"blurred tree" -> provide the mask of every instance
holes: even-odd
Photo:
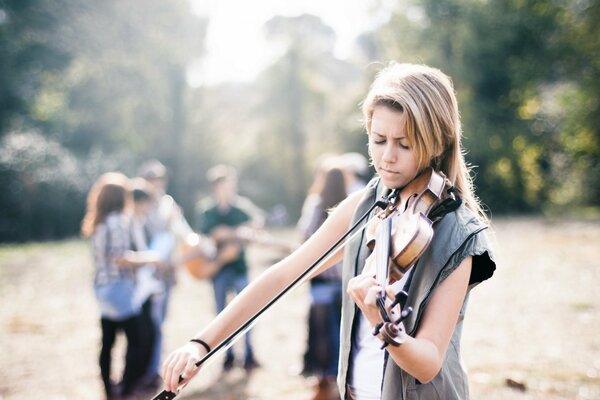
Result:
[[[551,194],[551,200],[558,205],[585,205],[600,206],[600,2],[596,0],[589,1],[579,0],[567,3],[561,19],[561,41],[563,53],[560,58],[561,71],[567,76],[562,80],[566,83],[557,94],[561,106],[560,120],[553,126],[560,126],[559,139],[560,146],[568,156],[561,159],[561,152],[554,152],[552,156],[555,173],[552,178],[557,182],[563,182],[562,186],[557,184]],[[542,115],[549,114],[545,108]]]
[[[68,38],[75,58],[64,75],[54,78],[45,91],[41,91],[35,104],[39,119],[47,122],[46,131],[56,132],[63,143],[81,155],[95,148],[110,152],[125,148],[139,161],[151,157],[161,159],[168,167],[172,177],[171,190],[177,198],[184,198],[186,194],[185,172],[191,170],[197,156],[202,156],[202,148],[186,149],[187,109],[186,67],[189,62],[202,54],[206,22],[191,15],[189,2],[181,0],[167,3],[156,0],[140,3],[133,1],[113,1],[88,3],[72,23],[73,28]],[[63,107],[53,112],[46,112],[45,99],[55,91],[62,92],[64,97]]]
[[[366,151],[359,106],[377,66],[372,61],[424,62],[439,67],[454,78],[463,118],[468,161],[476,166],[476,182],[482,200],[496,212],[533,212],[600,205],[600,2],[593,0],[415,0],[399,1],[387,24],[360,36],[353,57],[347,62],[334,57],[335,32],[316,16],[276,17],[264,24],[270,45],[280,50],[280,56],[255,82],[190,89],[186,81],[186,68],[202,59],[207,20],[192,16],[188,0],[160,1],[109,0],[100,2],[21,0],[0,0],[0,122],[2,187],[9,188],[0,197],[3,215],[0,240],[59,237],[77,232],[74,215],[81,211],[84,192],[99,173],[116,168],[134,176],[138,164],[148,158],[160,158],[171,171],[170,190],[190,215],[198,190],[204,187],[204,170],[215,162],[229,162],[240,169],[242,191],[265,208],[284,203],[294,218],[304,197],[313,161],[324,152]],[[26,197],[48,192],[63,187],[69,201],[52,192],[41,205]],[[65,216],[61,221],[50,218],[34,230],[28,224],[39,219],[41,211]]]
[[[271,206],[281,202],[289,207],[292,218],[298,217],[308,187],[312,165],[309,160],[325,152],[346,150],[340,144],[340,133],[337,129],[336,119],[344,108],[347,100],[345,96],[353,86],[351,82],[359,75],[356,68],[335,58],[334,54],[335,34],[332,28],[325,24],[316,16],[306,14],[295,17],[274,17],[264,25],[268,41],[282,47],[282,56],[261,75],[257,84],[262,97],[255,104],[256,114],[261,116],[261,127],[258,137],[260,148],[247,159],[246,170],[247,174],[260,177],[259,185],[264,189],[262,193],[257,193],[258,201]]]
[[[48,2],[37,0],[1,0],[0,5],[0,136],[7,133],[10,129],[27,122],[31,101],[44,83],[45,73],[59,73],[66,68],[71,60],[71,56],[65,47],[63,41],[57,39],[61,34],[64,25],[77,11],[77,1],[63,0]]]
[[[178,199],[191,208],[193,196],[186,181],[202,163],[204,147],[191,148],[187,120],[189,94],[186,79],[187,64],[194,58],[201,57],[207,21],[193,17],[187,0],[166,2],[151,0],[140,3],[133,1],[110,1],[82,3],[74,0],[66,0],[50,3],[32,0],[0,2],[0,132],[26,131],[32,128],[61,145],[77,158],[91,160],[99,153],[106,161],[106,165],[91,163],[98,168],[90,179],[110,168],[118,168],[131,175],[136,173],[136,165],[148,158],[160,158],[168,167],[172,178],[170,190]],[[70,226],[69,234],[77,232],[79,224]],[[36,168],[53,168],[40,163]],[[116,165],[107,160],[119,160]]]
[[[0,185],[3,189],[0,193],[0,241],[14,241],[50,239],[71,234],[78,228],[84,212],[87,187],[85,172],[76,158],[63,146],[36,133],[9,133],[0,140]]]
[[[484,202],[497,212],[538,211],[553,207],[563,192],[562,204],[570,203],[577,198],[580,204],[598,201],[582,191],[581,185],[566,191],[577,195],[564,197],[565,187],[571,185],[574,175],[581,176],[583,164],[592,170],[592,182],[598,182],[598,124],[574,125],[573,115],[564,113],[566,103],[558,104],[560,99],[571,94],[570,99],[587,100],[579,104],[579,116],[587,115],[588,122],[597,116],[598,91],[588,91],[598,85],[598,53],[597,4],[585,1],[577,2],[545,0],[490,0],[486,1],[462,0],[422,0],[413,2],[394,13],[389,23],[377,33],[385,56],[401,55],[401,60],[423,62],[439,67],[453,77],[458,90],[463,118],[468,160],[477,166],[477,187]],[[572,151],[568,143],[575,136],[580,144],[586,143],[586,155]],[[551,100],[554,105],[548,103],[548,93],[559,95]],[[543,98],[547,100],[541,108]]]

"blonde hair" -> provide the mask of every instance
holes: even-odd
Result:
[[[466,163],[461,145],[462,130],[457,100],[451,79],[440,70],[424,65],[391,63],[378,73],[362,105],[365,126],[368,134],[370,134],[373,111],[378,106],[386,106],[404,113],[406,117],[404,129],[409,143],[416,155],[419,169],[429,166],[444,173],[450,181],[457,189],[465,204],[483,220],[487,218],[475,194],[470,170]]]
[[[123,174],[119,172],[109,172],[100,176],[93,185],[88,194],[86,213],[82,221],[81,230],[84,236],[89,237],[92,235],[97,226],[105,220],[108,214],[114,211],[123,211],[129,204],[131,195],[129,186],[129,179]]]

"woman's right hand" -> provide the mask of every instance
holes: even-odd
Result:
[[[200,368],[195,365],[207,352],[203,346],[194,342],[189,342],[171,353],[163,363],[162,374],[166,389],[171,392],[176,393],[179,387],[198,373]],[[180,375],[184,378],[180,383],[179,379]]]

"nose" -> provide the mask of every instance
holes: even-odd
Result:
[[[397,155],[396,152],[396,147],[394,143],[390,143],[388,142],[385,147],[383,154],[383,161],[387,163],[394,163],[396,160]],[[394,141],[389,141],[392,142]]]

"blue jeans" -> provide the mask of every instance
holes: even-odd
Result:
[[[228,268],[224,268],[215,275],[213,279],[213,287],[217,312],[220,313],[225,308],[226,304],[227,294],[233,290],[237,296],[248,284],[248,279],[247,274],[240,274]],[[245,360],[253,359],[253,352],[250,340],[250,335],[248,331],[245,336],[245,348],[246,346]],[[227,348],[226,356],[229,358],[233,357],[233,352],[232,347]]]
[[[151,313],[155,331],[154,342],[152,348],[152,353],[149,364],[148,370],[146,374],[149,377],[153,377],[159,374],[160,368],[162,348],[162,343],[163,339],[162,334],[162,326],[166,317],[171,290],[171,285],[165,285],[164,291],[161,293],[153,295],[152,300],[152,308]]]

